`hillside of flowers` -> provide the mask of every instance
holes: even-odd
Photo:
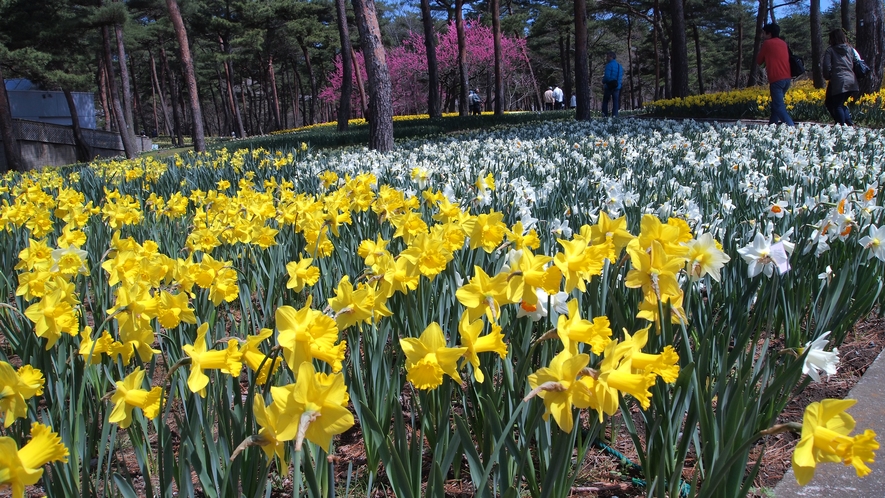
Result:
[[[645,107],[654,116],[723,119],[768,119],[770,115],[770,94],[767,86],[757,86],[738,90],[689,96],[685,98],[664,99],[652,102]],[[825,89],[815,89],[810,80],[797,80],[791,87],[785,96],[785,102],[790,113],[794,120],[822,123],[833,123],[824,106]],[[885,89],[875,93],[864,95],[850,99],[847,104],[856,123],[866,126],[878,128],[885,127]]]
[[[776,418],[795,392],[839,369],[838,346],[855,322],[885,305],[884,134],[876,130],[808,125],[793,128],[702,125],[687,121],[600,120],[548,122],[399,143],[396,151],[384,155],[358,148],[318,150],[303,142],[276,150],[244,149],[122,161],[7,175],[0,180],[0,419],[0,486],[18,497],[37,492],[52,497],[131,496],[375,496],[375,492],[402,497],[442,496],[450,480],[467,481],[478,496],[569,497],[589,448],[622,429],[631,435],[649,496],[745,496],[759,467],[750,449],[781,430],[801,432],[792,465],[801,484],[811,482],[817,465],[851,465],[864,477],[879,445],[874,432],[854,425],[848,399],[809,404],[802,425],[775,425]],[[362,444],[365,460],[348,459],[339,445]]]

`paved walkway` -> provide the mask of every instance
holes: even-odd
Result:
[[[872,469],[872,473],[863,478],[857,478],[854,468],[837,463],[827,463],[818,465],[813,479],[804,487],[799,487],[793,473],[790,469],[775,489],[775,498],[809,497],[814,498],[885,498],[885,352],[876,359],[846,398],[858,399],[858,403],[847,411],[855,418],[857,424],[854,433],[868,429],[875,431],[881,447],[876,452],[876,461],[868,466]]]

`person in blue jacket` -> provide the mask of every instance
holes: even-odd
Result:
[[[612,101],[612,106],[611,115],[618,118],[620,92],[622,85],[623,74],[624,72],[623,67],[616,61],[616,55],[614,51],[607,52],[607,63],[605,67],[602,81],[603,85],[603,92],[602,113],[604,117],[609,117],[609,101]]]

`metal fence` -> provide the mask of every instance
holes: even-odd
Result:
[[[13,119],[16,138],[21,141],[27,141],[58,144],[75,145],[74,134],[70,126],[57,125],[39,122]],[[89,145],[97,148],[123,151],[122,141],[119,134],[102,130],[82,129],[83,137]]]

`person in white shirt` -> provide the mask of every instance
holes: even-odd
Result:
[[[555,110],[563,110],[563,98],[564,98],[562,89],[560,87],[556,86],[553,90],[554,106]]]

